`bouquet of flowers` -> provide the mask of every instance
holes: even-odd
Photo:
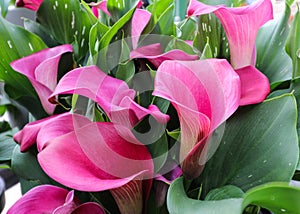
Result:
[[[1,122],[0,147],[0,159],[2,166],[9,167],[19,177],[23,195],[9,210],[9,214],[36,213],[128,213],[133,214],[148,213],[300,213],[299,162],[299,145],[300,123],[298,119],[300,100],[300,21],[299,10],[291,20],[291,6],[294,0],[287,0],[284,14],[273,20],[272,2],[268,0],[258,0],[250,4],[242,0],[191,0],[180,6],[173,0],[154,0],[150,1],[126,0],[17,0],[16,5],[36,11],[36,21],[24,19],[24,28],[12,24],[0,16],[0,79],[3,85],[0,100],[0,113],[10,115],[17,123]],[[1,2],[1,13],[5,17],[8,1]],[[178,8],[187,12],[182,18],[175,15]]]

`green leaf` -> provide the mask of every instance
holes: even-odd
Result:
[[[84,58],[88,51],[88,46],[89,32],[91,28],[97,21],[96,17],[92,14],[89,8],[85,5],[80,3],[80,1],[66,0],[49,0],[43,2],[37,12],[37,20],[46,30],[47,28],[49,34],[51,34],[56,41],[61,44],[78,44],[74,45],[74,49],[75,55],[78,60]]]
[[[208,40],[205,46],[204,47],[203,52],[202,50],[202,54],[200,58],[201,59],[208,59],[213,58],[212,53],[211,46],[210,48],[209,42],[209,38],[206,40]]]
[[[1,0],[0,3],[0,10],[2,17],[5,17],[8,11],[8,7],[10,2],[10,0]]]
[[[111,17],[114,23],[116,22],[131,9],[135,7],[137,5],[138,1],[139,0],[108,0],[107,3],[107,8],[111,15]]]
[[[179,33],[177,33],[179,38],[183,40],[193,40],[196,34],[197,23],[195,19],[193,18],[187,18],[177,25],[177,31],[178,29]]]
[[[158,28],[159,34],[164,35],[175,35],[176,26],[175,26],[174,22],[175,8],[174,4],[171,4],[158,19],[156,24],[156,28]]]
[[[297,119],[297,110],[294,96],[290,94],[286,94],[279,97],[273,98],[257,105],[242,107],[226,122],[225,132],[219,147],[211,159],[207,162],[203,172],[197,182],[197,186],[202,185],[203,197],[212,189],[227,185],[233,185],[238,187],[245,191],[253,187],[267,182],[278,181],[282,181],[289,182],[293,175],[298,162],[299,154],[298,139],[296,127]]]
[[[173,0],[157,0],[155,1],[147,7],[147,9],[152,15],[155,21],[156,22],[160,17],[169,7],[173,2]]]
[[[263,207],[271,211],[275,214],[284,213],[289,213],[300,214],[300,188],[293,187],[286,183],[267,183],[269,184],[262,185],[254,188],[246,192],[243,203],[244,208],[251,204]]]
[[[10,130],[2,133],[0,135],[0,162],[6,161],[10,161],[11,160],[13,151],[16,145],[16,144],[13,139],[13,135],[15,134],[17,130],[15,128],[14,130]]]
[[[35,185],[40,184],[50,184],[52,181],[45,173],[40,166],[37,160],[37,152],[33,148],[28,151],[24,153],[20,153],[20,147],[18,144],[13,151],[12,162],[11,161],[12,166],[11,166],[14,173],[24,180],[28,181],[29,182],[33,182]]]
[[[197,53],[195,49],[188,44],[184,40],[174,37],[168,44],[164,52],[166,52],[176,49],[181,50],[187,53],[192,55],[196,55]]]
[[[242,213],[242,204],[243,198],[233,198],[214,201],[202,201],[188,198],[185,192],[183,183],[183,179],[184,178],[180,177],[173,182],[169,188],[167,196],[167,206],[170,214],[183,214],[181,213],[188,214],[201,213],[218,214],[222,213],[223,214],[233,214]]]
[[[121,30],[131,19],[135,10],[135,8],[133,8],[129,11],[111,27],[102,37],[99,42],[99,44],[98,49],[99,53],[93,56],[93,63],[100,67],[103,71],[108,73],[110,70],[108,66],[108,60],[107,56],[108,48],[109,44],[115,41],[121,40],[123,35],[117,36],[116,35],[116,34],[121,32]],[[110,60],[109,62],[114,63],[114,60]]]
[[[271,85],[271,89],[273,89],[281,83],[286,80],[290,80],[292,77],[292,62],[290,58],[287,54],[284,49],[289,29],[288,25],[288,21],[290,16],[290,6],[286,5],[285,11],[280,18],[271,21],[264,25],[259,31],[256,39],[257,55],[256,67],[267,76],[269,80]]]
[[[299,7],[298,5],[298,10],[295,15],[292,22],[290,32],[288,36],[286,46],[286,50],[289,55],[292,59],[293,63],[293,79],[299,78],[300,76],[300,22]]]
[[[244,192],[239,188],[235,186],[231,185],[227,185],[216,189],[211,190],[207,195],[205,198],[206,201],[220,200],[232,198],[241,198],[244,196]]]
[[[1,17],[0,18],[0,60],[0,80],[4,80],[7,88],[10,90],[6,90],[7,94],[13,99],[17,99],[24,95],[29,96],[36,97],[36,94],[32,86],[26,77],[16,72],[10,67],[10,63],[15,60],[41,50],[47,47],[39,37],[31,33],[20,27],[14,25],[10,23]]]

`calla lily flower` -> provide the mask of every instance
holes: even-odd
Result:
[[[109,76],[107,75],[95,66],[84,67],[75,69],[66,74],[59,82],[54,92],[50,97],[50,101],[55,102],[54,97],[60,94],[78,94],[89,98],[98,103],[100,107],[104,110],[113,123],[124,125],[128,127],[133,127],[136,123],[149,114],[153,116],[158,122],[163,124],[167,122],[169,118],[168,115],[162,114],[156,105],[150,105],[147,109],[139,105],[134,101],[135,91],[129,88],[127,84],[123,81]]]
[[[65,113],[59,116],[54,116],[49,119],[40,120],[28,125],[18,133],[15,139],[20,145],[29,144],[36,141],[38,152],[38,161],[43,170],[54,180],[70,188],[82,191],[99,191],[110,190],[116,201],[120,209],[125,213],[137,204],[142,204],[135,208],[140,210],[135,213],[141,213],[150,190],[152,183],[153,172],[154,168],[152,158],[146,147],[135,138],[130,129],[126,127],[108,122],[92,122],[86,117],[76,114]]]
[[[40,4],[41,4],[43,0],[17,0],[16,2],[16,6],[20,7],[24,7],[34,11],[37,11],[40,6]]]
[[[61,213],[76,214],[87,214],[85,213],[94,214],[105,214],[104,209],[98,204],[93,202],[89,202],[81,204],[74,194],[74,191],[68,191],[62,188],[56,186],[48,185],[42,185],[34,188],[29,191],[24,195],[8,210],[8,214],[12,214],[19,213],[17,214],[40,213],[48,213],[57,214]]]
[[[30,81],[37,93],[43,107],[48,114],[53,114],[56,105],[52,104],[48,101],[48,98],[54,90],[57,84],[58,66],[62,54],[73,51],[72,46],[67,44],[68,45],[63,45],[52,48],[48,48],[41,51],[25,57],[12,62],[11,67],[18,72],[26,76]]]
[[[230,51],[231,63],[234,69],[243,69],[241,71],[245,72],[248,74],[243,74],[242,72],[238,72],[239,75],[244,75],[241,78],[241,85],[242,95],[240,105],[245,105],[257,103],[263,101],[268,94],[270,90],[269,82],[266,76],[262,74],[258,70],[254,68],[256,60],[255,42],[257,33],[261,26],[273,18],[272,5],[271,0],[260,0],[248,6],[236,8],[229,8],[222,6],[210,6],[197,1],[198,0],[191,0],[187,10],[188,16],[198,16],[212,12],[217,16],[224,28],[229,43]],[[255,93],[246,93],[249,91],[255,91]],[[249,85],[251,89],[247,88]],[[252,75],[249,75],[251,71]]]
[[[130,56],[131,59],[138,58],[145,58],[148,60],[157,68],[163,61],[168,60],[195,60],[199,59],[199,55],[191,55],[181,50],[176,49],[165,53],[163,53],[161,46],[159,43],[149,45],[140,47],[135,49],[136,50],[131,51]]]
[[[232,114],[239,107],[240,93],[240,78],[226,60],[211,59],[207,60],[187,61],[164,61],[159,67],[155,79],[153,95],[161,97],[170,101],[176,110],[180,121],[181,134],[180,139],[180,160],[182,164],[182,171],[187,178],[192,179],[200,175],[206,160],[205,148],[209,135]]]

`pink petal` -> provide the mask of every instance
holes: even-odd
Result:
[[[140,9],[136,9],[132,18],[132,27],[131,31],[132,43],[133,49],[136,49],[138,45],[138,41],[140,36],[142,33],[142,32],[147,25],[151,17],[151,13],[146,10]]]
[[[103,208],[98,204],[93,202],[88,202],[78,206],[75,210],[73,210],[72,214],[105,214],[105,212]]]
[[[38,134],[41,128],[46,125],[53,120],[59,120],[59,118],[63,118],[68,117],[68,113],[66,113],[64,114],[56,115],[46,118],[36,121],[29,123],[20,131],[14,135],[14,140],[18,143],[19,143],[21,147],[20,149],[23,153],[24,152],[29,149],[32,145],[36,143],[37,137]]]
[[[162,123],[168,120],[168,116],[159,112],[157,108],[150,107],[146,109],[140,106],[133,101],[135,95],[135,91],[129,88],[125,82],[107,75],[95,66],[88,66],[73,70],[65,75],[60,81],[52,96],[51,94],[50,100],[53,101],[53,97],[59,94],[77,94],[88,97],[98,103],[114,123],[118,123],[126,125],[130,124],[131,127],[139,121],[135,119],[139,120],[149,114],[153,115],[157,121],[162,122]]]
[[[47,185],[43,185],[34,188],[29,191],[22,197],[8,210],[8,214],[14,214],[19,213],[17,214],[39,213],[51,213],[58,207],[64,204],[66,198],[68,194],[68,191],[64,189],[55,186]]]
[[[38,161],[45,172],[53,179],[62,184],[71,188],[83,191],[101,191],[119,187],[138,177],[143,177],[150,176],[153,172],[153,165],[151,157],[147,149],[136,140],[130,143],[119,136],[117,131],[112,123],[91,123],[87,125],[67,134],[60,136],[49,141],[43,149],[38,155]],[[127,136],[130,138],[133,136]]]
[[[109,16],[111,15],[107,8],[107,0],[103,0],[97,3],[91,2],[90,5],[95,8],[97,8],[104,12],[105,13]]]
[[[158,67],[163,61],[170,60],[195,60],[199,59],[199,55],[192,55],[188,54],[181,50],[172,50],[166,53],[162,52],[161,46],[158,42],[154,44],[149,45],[141,47],[140,47],[132,51],[131,50],[130,57],[131,59],[138,58],[145,58],[149,60],[155,67]]]
[[[17,0],[16,2],[16,6],[19,7],[23,7],[27,8],[31,10],[37,11],[39,7],[43,0]]]
[[[218,17],[222,24],[225,30],[228,39],[230,50],[231,59],[231,63],[235,69],[236,69],[253,64],[253,54],[257,32],[260,27],[269,20],[273,18],[272,5],[271,0],[261,0],[254,3],[248,6],[237,8],[228,8],[221,6],[212,6],[206,5],[195,0],[191,0],[190,4],[188,8],[188,16],[197,16],[205,14],[212,12]]]
[[[12,62],[11,67],[18,72],[24,75],[28,78],[35,89],[43,106],[45,110],[48,114],[52,114],[54,110],[55,106],[48,101],[48,97],[53,91],[57,83],[58,65],[62,54],[69,52],[72,52],[72,45],[62,45],[52,48],[48,48],[41,51],[25,57]]]
[[[180,160],[183,161],[192,149],[203,139],[213,132],[212,131],[222,123],[236,110],[239,105],[240,93],[240,81],[238,76],[226,60],[208,59],[210,60],[184,61],[166,61],[162,63],[158,69],[156,74],[154,95],[167,99],[173,104],[177,111],[180,122],[181,130]],[[183,172],[187,169],[183,168]]]
[[[243,68],[236,70],[236,72],[239,76],[241,81],[241,96],[240,105],[244,105],[255,104],[264,101],[267,96],[270,92],[270,86],[268,78],[253,66],[248,66]]]

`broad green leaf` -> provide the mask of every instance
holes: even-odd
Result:
[[[208,41],[212,52],[213,57],[215,58],[219,58],[223,56],[223,52],[228,54],[229,50],[227,38],[225,35],[223,28],[220,22],[214,14],[209,14],[207,15],[202,15],[199,19],[198,30],[197,34],[195,38],[194,45],[200,52],[203,52],[205,47]],[[226,47],[225,50],[222,50],[223,47]]]
[[[107,8],[111,15],[111,17],[114,23],[118,21],[121,17],[125,15],[128,11],[136,6],[138,2],[138,0],[108,0],[107,3]]]
[[[147,7],[147,9],[152,15],[155,21],[157,21],[157,20],[167,9],[174,1],[175,0],[157,0],[155,1]]]
[[[59,44],[57,41],[55,41],[53,37],[48,33],[46,28],[39,24],[39,23],[29,19],[25,19],[24,22],[24,28],[29,31],[37,35],[45,42],[48,47],[52,47],[60,45]]]
[[[217,150],[211,159],[207,162],[203,172],[197,182],[197,186],[202,185],[202,192],[204,197],[212,189],[227,185],[233,185],[238,187],[245,191],[253,187],[267,182],[278,181],[289,182],[293,175],[298,162],[299,154],[298,139],[296,126],[297,120],[297,111],[295,99],[292,94],[286,94],[279,97],[273,98],[259,104],[252,106],[241,107],[226,123],[225,133]]]
[[[183,179],[184,178],[180,177],[173,182],[169,188],[167,196],[167,206],[170,214],[183,214],[181,213],[188,214],[200,213],[215,214],[242,214],[242,204],[243,198],[234,198],[212,201],[202,201],[189,198],[186,195],[183,183]]]
[[[263,207],[271,211],[275,214],[283,213],[287,213],[300,214],[300,188],[293,187],[286,183],[269,183],[264,185],[253,188],[246,192],[243,203],[244,208],[251,204]]]
[[[268,22],[259,30],[256,41],[257,52],[257,56],[256,67],[267,76],[269,80],[271,85],[271,89],[274,89],[278,85],[284,81],[292,79],[292,62],[290,58],[285,51],[285,45],[288,34],[289,27],[288,26],[288,22],[290,15],[290,6],[286,5],[285,11],[282,16],[277,19]]]
[[[104,72],[109,72],[109,68],[107,64],[107,53],[109,44],[122,39],[123,35],[116,36],[116,34],[121,32],[121,30],[124,26],[124,25],[130,21],[135,10],[135,7],[130,10],[120,19],[103,35],[99,42],[98,51],[100,52],[94,56],[93,57],[94,61],[93,63],[100,67]]]
[[[104,34],[108,31],[109,31],[109,27],[108,27],[100,22],[98,22],[91,28],[89,38],[89,47],[90,55],[93,56],[94,56],[98,53],[99,49],[100,41]],[[93,57],[91,63],[93,64]]]
[[[156,25],[157,28],[159,28],[159,34],[162,35],[175,35],[176,26],[175,26],[174,22],[175,8],[174,4],[171,4],[158,19]]]
[[[197,54],[196,50],[184,41],[181,39],[174,37],[168,44],[164,52],[166,52],[176,49],[181,50],[187,53],[192,55],[196,55]]]
[[[207,41],[206,46],[205,44],[204,48],[202,52],[202,54],[200,58],[201,59],[208,59],[213,58],[212,53],[211,46],[210,48],[209,41]],[[207,40],[209,40],[208,38]]]
[[[239,188],[235,186],[231,185],[227,185],[216,189],[211,190],[207,195],[205,198],[206,201],[220,200],[232,198],[241,198],[244,196],[244,192]]]
[[[9,96],[14,99],[17,99],[24,95],[29,96],[36,97],[36,94],[32,86],[26,77],[16,72],[10,67],[10,63],[15,60],[33,53],[43,49],[47,47],[39,37],[31,33],[20,27],[14,25],[8,22],[0,16],[0,60],[0,80],[4,80],[6,85],[7,90],[6,91]]]
[[[63,44],[74,44],[74,49],[75,55],[78,60],[84,58],[88,51],[88,46],[89,32],[91,28],[97,21],[96,17],[91,13],[90,9],[85,6],[84,4],[80,4],[80,1],[66,0],[49,0],[43,2],[37,12],[37,20],[53,37],[58,43]]]
[[[292,5],[294,2],[294,0],[285,0],[285,1],[289,6],[293,6]]]
[[[7,161],[11,160],[13,151],[16,145],[16,144],[13,139],[13,135],[15,134],[17,130],[15,128],[14,130],[10,130],[2,133],[0,135],[0,162]]]
[[[289,55],[292,59],[293,63],[293,79],[299,78],[300,76],[300,22],[299,7],[298,10],[295,15],[292,22],[290,32],[288,36],[286,46],[286,50]]]
[[[18,144],[14,149],[12,158],[11,167],[14,173],[24,180],[28,181],[29,182],[33,182],[35,185],[40,184],[49,184],[51,183],[51,179],[46,175],[40,166],[37,160],[37,152],[33,148],[28,151],[24,153],[20,153],[20,147]]]
[[[293,81],[291,86],[289,90],[292,94],[293,93],[296,98],[298,114],[297,131],[298,133],[299,147],[300,149],[300,137],[299,139],[300,133],[300,117],[299,119],[300,111],[300,84],[299,80],[294,80],[296,81]],[[299,161],[297,169],[300,170],[300,154],[299,157]]]
[[[7,13],[9,4],[10,2],[10,0],[1,0],[0,3],[0,10],[2,17],[5,17]]]
[[[129,60],[130,58],[130,50],[127,44],[124,39],[122,39],[121,44],[121,52],[119,62],[120,62],[117,67],[116,75],[116,78],[120,79],[128,83],[133,77],[135,73],[135,66],[133,61]]]
[[[196,20],[193,18],[187,18],[177,25],[177,30],[180,32],[177,32],[177,35],[180,39],[185,40],[193,40],[196,34],[196,30],[197,24]]]

